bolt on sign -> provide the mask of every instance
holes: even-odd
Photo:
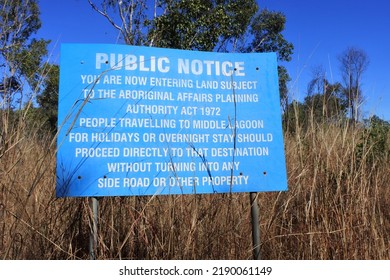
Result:
[[[276,53],[252,53],[248,54],[203,52],[121,45],[93,44],[63,44],[61,49],[59,107],[58,124],[57,180],[56,193],[59,197],[111,196],[190,194],[241,192],[282,191],[287,189],[287,183],[278,84]]]

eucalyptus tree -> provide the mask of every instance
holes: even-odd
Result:
[[[279,61],[290,61],[294,46],[284,38],[283,33],[286,21],[284,14],[259,8],[255,0],[161,0],[149,1],[143,0],[139,1],[129,0],[88,0],[92,8],[107,19],[112,26],[117,29],[122,39],[126,44],[192,50],[223,52],[276,52]],[[281,99],[283,106],[287,108],[288,100],[287,82],[291,81],[285,66],[279,65],[278,68]]]
[[[3,109],[17,105],[21,108],[25,94],[30,94],[38,88],[39,82],[42,77],[40,74],[43,58],[47,53],[47,46],[49,41],[33,38],[33,35],[41,28],[41,22],[39,16],[39,11],[38,2],[34,0],[10,0],[6,1],[0,0],[0,81],[1,103]]]
[[[280,12],[276,12],[263,9],[252,18],[248,37],[253,39],[246,48],[245,52],[277,52],[278,60],[287,62],[291,60],[294,47],[292,43],[288,42],[283,36],[283,32],[285,28],[286,18],[284,14]],[[289,102],[288,97],[288,91],[287,84],[291,79],[286,68],[282,64],[278,64],[279,84],[281,104],[285,112]]]
[[[252,18],[258,9],[256,1],[252,0],[163,0],[148,1],[144,0],[139,1],[129,0],[88,0],[92,8],[107,19],[112,26],[117,29],[123,41],[127,44],[181,49],[210,51],[227,49],[229,44],[233,44],[244,35]]]
[[[43,82],[43,89],[40,95],[37,96],[37,101],[40,106],[41,112],[42,117],[44,117],[48,129],[52,132],[56,132],[57,128],[58,98],[59,74],[59,65],[54,65],[46,64],[46,74],[45,78]]]
[[[251,18],[254,16],[258,8],[255,1],[240,0],[236,1],[230,0],[219,1],[205,0],[197,0],[193,1],[186,0],[182,1],[160,1],[165,3],[164,13],[156,18],[152,21],[152,27],[149,37],[153,41],[156,46],[171,48],[206,51],[239,51],[236,46],[238,42],[244,35],[250,23]]]

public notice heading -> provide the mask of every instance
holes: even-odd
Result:
[[[287,182],[278,85],[276,53],[252,53],[248,54],[203,52],[121,45],[79,44],[63,44],[61,49],[59,106],[58,123],[57,182],[56,191],[57,197],[154,195],[276,191],[287,191]]]

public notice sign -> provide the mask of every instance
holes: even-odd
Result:
[[[287,183],[278,84],[276,55],[272,53],[254,53],[248,54],[203,52],[120,45],[80,44],[66,44],[61,47],[59,106],[58,123],[57,181],[56,192],[58,197],[91,196],[122,196],[276,191],[287,190]]]

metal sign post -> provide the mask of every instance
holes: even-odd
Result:
[[[97,244],[98,234],[98,201],[96,197],[92,197],[90,201],[90,206],[92,210],[92,222],[90,236],[90,244],[89,248],[90,254],[90,259],[95,261],[96,257]]]
[[[251,214],[252,230],[252,234],[253,254],[253,259],[256,260],[260,260],[260,234],[259,213],[259,209],[258,204],[256,199],[257,195],[257,193],[255,192],[251,192],[250,195]]]

